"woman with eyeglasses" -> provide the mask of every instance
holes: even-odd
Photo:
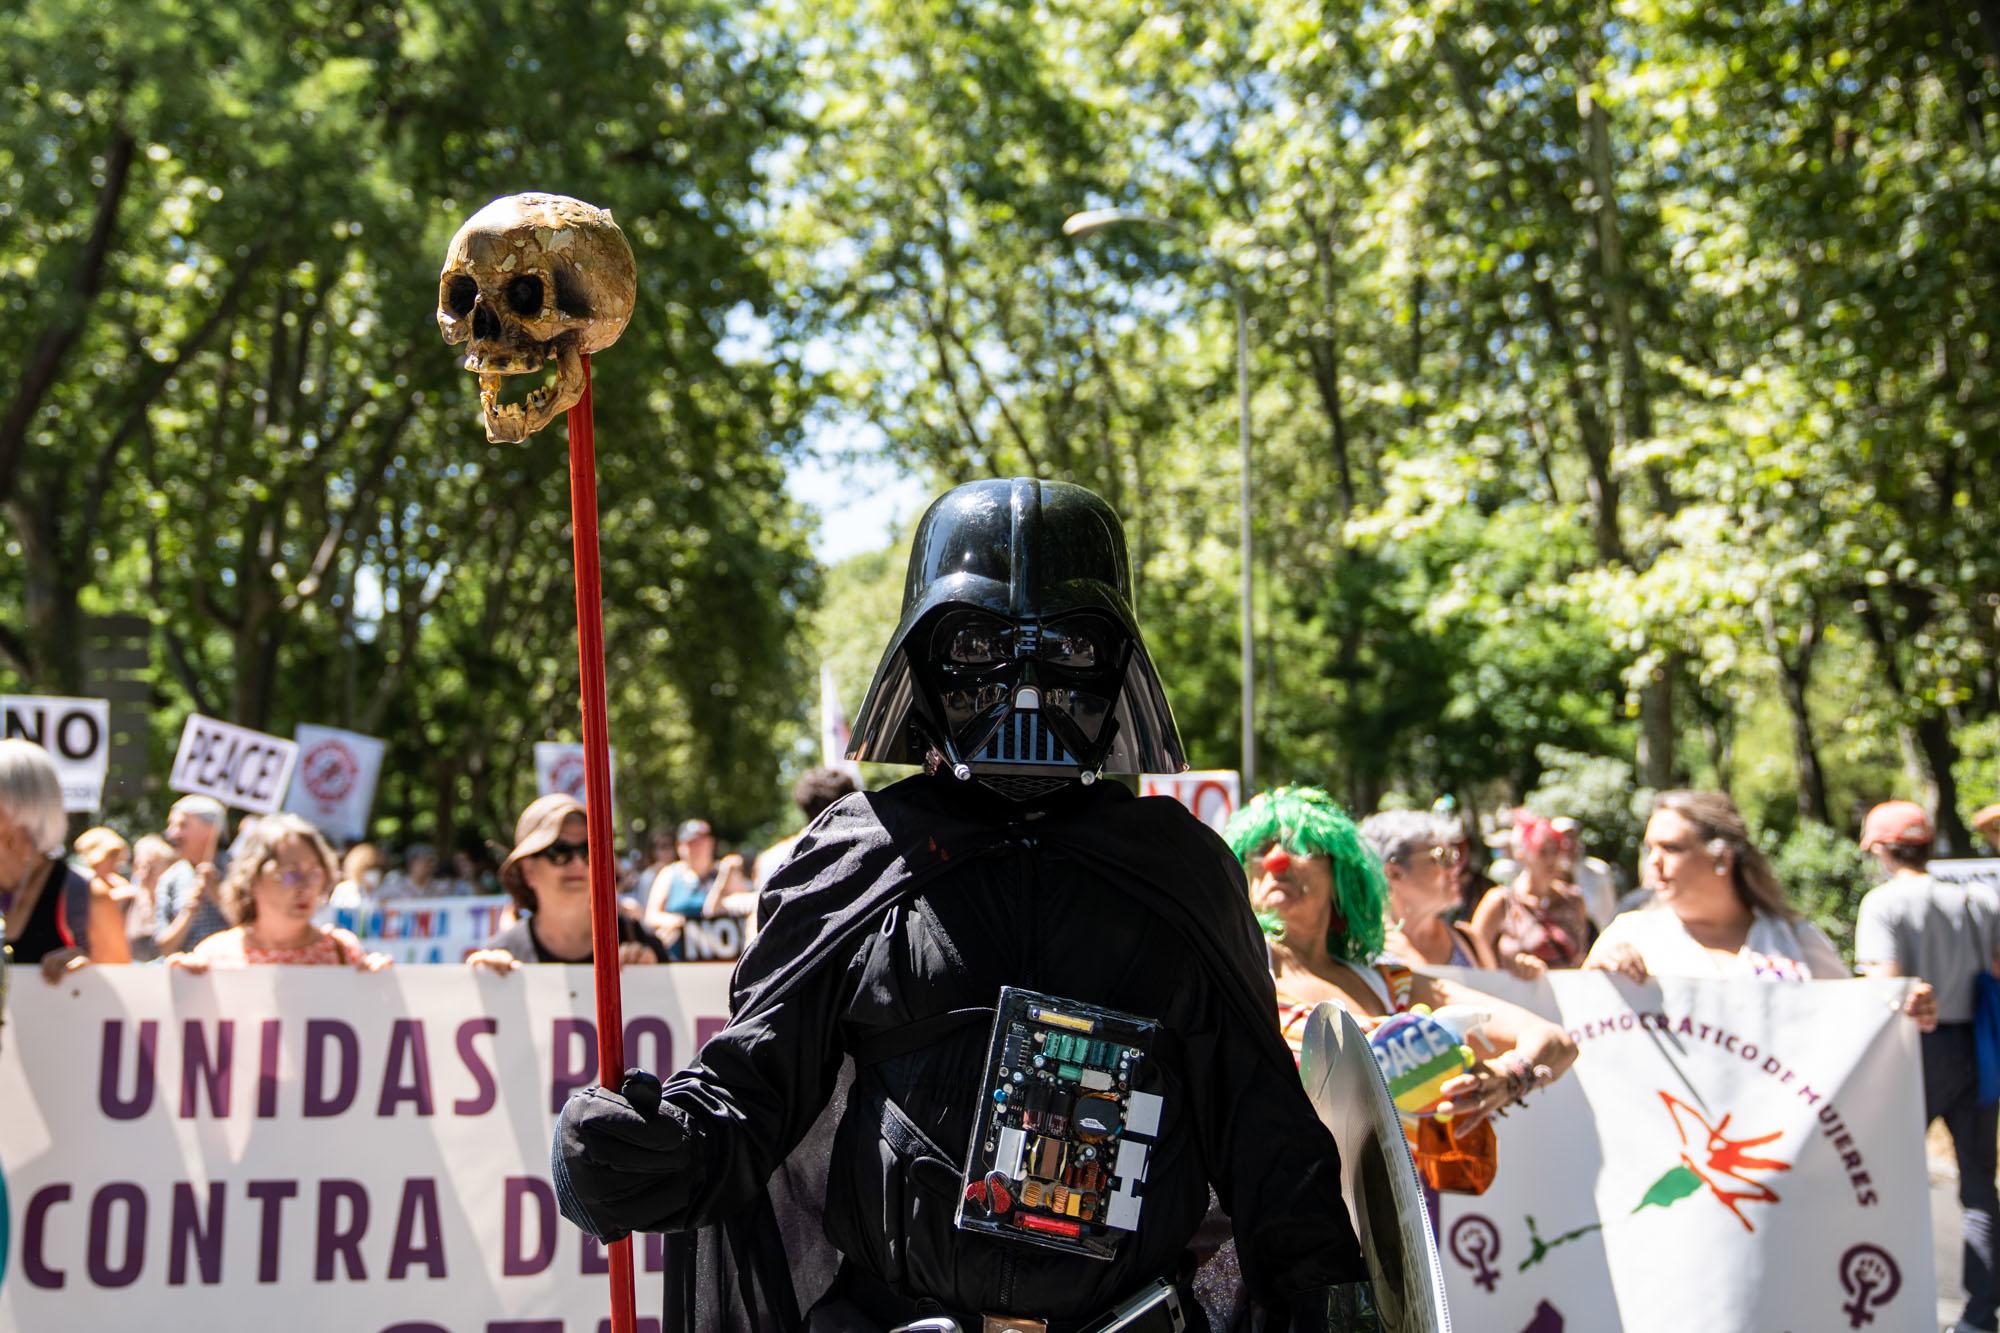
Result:
[[[348,965],[371,973],[391,965],[387,955],[368,952],[351,932],[318,924],[315,920],[332,887],[337,869],[332,849],[314,826],[295,814],[283,813],[258,817],[231,847],[229,867],[220,889],[221,908],[237,925],[203,939],[192,952],[173,955],[168,964],[194,972],[251,965]]]
[[[1381,860],[1388,891],[1390,925],[1383,950],[1410,967],[1449,966],[1490,969],[1496,966],[1490,947],[1465,924],[1451,918],[1460,907],[1459,870],[1465,860],[1457,821],[1428,810],[1379,811],[1362,822],[1358,831]]]
[[[502,973],[510,972],[523,963],[590,963],[593,959],[590,907],[590,870],[585,805],[566,794],[548,794],[531,803],[517,821],[515,845],[501,867],[499,880],[521,911],[516,922],[466,958],[469,966]],[[667,946],[639,921],[621,913],[618,917],[620,964],[654,964],[668,960]]]

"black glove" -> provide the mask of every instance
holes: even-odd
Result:
[[[585,1232],[611,1244],[635,1231],[663,1229],[657,1224],[685,1199],[689,1183],[684,1174],[692,1159],[691,1134],[684,1113],[672,1105],[662,1106],[660,1079],[642,1070],[626,1070],[619,1093],[598,1086],[572,1093],[557,1124],[552,1145],[551,1174],[561,1214]]]
[[[1288,1299],[1291,1333],[1383,1333],[1383,1326],[1373,1298],[1370,1283],[1355,1282],[1298,1293]]]

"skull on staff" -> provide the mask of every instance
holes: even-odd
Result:
[[[636,273],[632,251],[609,211],[567,196],[526,193],[493,200],[465,222],[451,241],[439,282],[437,320],[447,345],[468,344],[462,366],[479,375],[481,408],[489,441],[518,443],[579,401],[585,386],[582,358],[612,346],[628,323],[635,301]],[[501,400],[510,378],[544,372],[552,362],[556,369],[515,402]]]

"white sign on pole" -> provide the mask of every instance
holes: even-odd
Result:
[[[858,788],[863,785],[859,765],[846,757],[851,744],[851,731],[830,666],[822,662],[820,674],[820,713],[822,766],[846,774]]]
[[[181,793],[212,796],[227,806],[267,815],[280,810],[288,791],[299,748],[295,742],[192,713],[187,720],[169,779],[169,788]]]
[[[110,751],[109,702],[101,699],[48,696],[9,696],[0,696],[0,738],[26,740],[47,750],[55,762],[62,787],[66,812],[90,812],[99,809],[109,764]]]
[[[1182,804],[1219,833],[1228,820],[1240,807],[1240,774],[1234,770],[1209,770],[1170,774],[1147,774],[1140,777],[1140,796],[1167,796]]]
[[[355,842],[365,837],[386,745],[382,740],[331,727],[303,724],[294,727],[299,756],[284,808],[309,820],[330,837]]]
[[[553,742],[535,742],[534,751],[538,794],[562,793],[581,801],[586,800],[585,747],[579,743]],[[611,750],[610,761],[615,772],[615,747]]]
[[[1487,1194],[1441,1196],[1438,1232],[1454,1322],[1463,1328],[1556,1333],[1659,1333],[1692,1329],[1899,1333],[1935,1330],[1936,1295],[1916,1028],[1899,1013],[1904,983],[1877,979],[1797,983],[1659,978],[1641,987],[1602,972],[1559,972],[1534,985],[1491,971],[1438,970],[1441,974],[1530,1008],[1563,1024],[1582,1051],[1569,1074],[1499,1122],[1498,1175]]]
[[[9,1261],[0,1279],[0,1328],[15,1330],[195,1329],[215,1333],[327,1328],[363,1333],[598,1333],[607,1299],[605,1251],[559,1216],[548,1168],[553,1119],[572,1090],[596,1082],[596,1048],[589,967],[540,966],[493,978],[460,966],[398,967],[371,976],[350,968],[272,966],[189,974],[161,968],[93,967],[63,986],[15,986],[0,1060],[0,1148]],[[624,1043],[629,1063],[665,1073],[691,1063],[700,1044],[727,1022],[729,966],[628,968]],[[640,1308],[656,1310],[665,1252],[659,1235],[634,1238]]]

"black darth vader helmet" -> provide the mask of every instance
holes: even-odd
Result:
[[[924,764],[1023,800],[1106,770],[1123,773],[1183,771],[1187,766],[1172,714],[1131,612],[1129,568],[1121,522],[1107,503],[1086,488],[1065,483],[1017,479],[980,481],[957,487],[934,502],[919,523],[912,548],[900,621],[862,705],[849,758],[879,762]]]

